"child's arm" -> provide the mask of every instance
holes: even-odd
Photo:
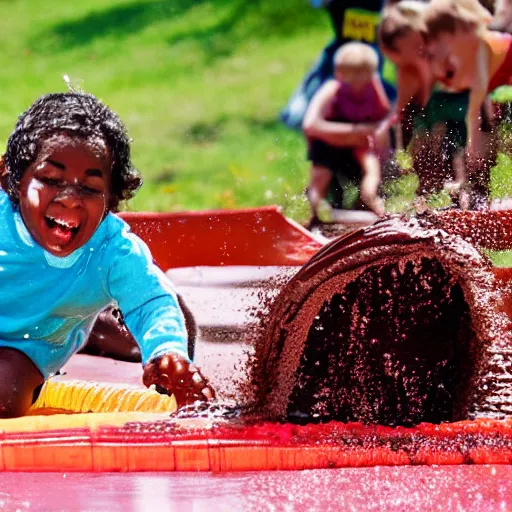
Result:
[[[468,108],[466,117],[467,135],[466,151],[469,158],[478,156],[485,150],[481,146],[482,137],[481,136],[481,123],[480,116],[487,97],[490,78],[489,74],[490,58],[485,45],[481,44],[478,51],[477,60],[476,72],[473,78],[473,83],[470,92]]]
[[[487,90],[471,90],[470,95],[468,109],[466,117],[467,135],[466,151],[469,157],[475,157],[481,154],[483,148],[481,148],[481,118],[480,120],[482,106],[486,100],[487,94]]]
[[[376,73],[372,81],[372,85],[378,99],[378,112],[376,112],[375,118],[379,118],[383,119],[390,114],[391,110],[391,105],[387,96],[383,85],[379,75]]]
[[[425,91],[425,86],[422,82],[419,72],[415,74],[415,70],[411,68],[397,68],[397,99],[395,107],[398,116],[402,117],[405,109],[412,101],[416,101],[424,106],[428,100],[431,91]]]
[[[421,106],[425,106],[428,101],[433,87],[429,84],[426,76],[419,69],[416,71],[412,68],[399,67],[397,70],[397,99],[391,117],[398,121],[394,125],[396,136],[396,145],[397,149],[403,149],[403,139],[402,128],[403,116],[406,108],[412,101],[416,101]]]
[[[383,119],[377,124],[376,128],[370,136],[373,140],[374,145],[378,147],[383,147],[389,145],[389,132],[392,127],[397,121],[397,117],[394,110],[392,110],[391,105],[383,87],[382,82],[378,74],[377,73],[372,81],[372,84],[378,100],[377,110],[374,117]]]
[[[303,129],[306,137],[318,139],[337,147],[346,147],[367,146],[367,138],[376,128],[376,124],[357,124],[327,121],[326,116],[337,89],[338,85],[335,80],[328,80],[314,96],[307,110],[303,124]]]
[[[393,108],[388,111],[388,115],[380,122],[374,134],[375,140],[378,146],[382,138],[388,139],[387,135],[390,129],[393,129],[395,133],[395,141],[396,149],[403,149],[402,124],[403,112],[410,102],[421,95],[421,84],[419,78],[408,69],[397,68],[397,99]],[[384,89],[381,84],[383,94],[385,95]],[[384,109],[386,104],[382,104]]]
[[[198,400],[208,400],[214,398],[215,393],[198,369],[191,363],[188,352],[188,338],[183,314],[179,306],[177,296],[164,274],[153,263],[148,248],[143,242],[130,232],[127,225],[121,234],[115,237],[107,249],[112,263],[108,271],[107,282],[108,294],[118,303],[127,326],[140,348],[144,370],[143,382],[147,386],[155,385],[159,391],[174,394],[179,406]]]

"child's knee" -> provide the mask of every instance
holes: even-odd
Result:
[[[4,381],[0,386],[0,418],[13,418],[22,416],[26,414],[34,402],[36,401],[42,386],[42,383],[35,386],[32,382],[22,383],[18,381],[9,379]]]
[[[83,353],[106,356],[125,361],[136,362],[141,362],[141,356],[140,349],[124,322],[121,311],[117,308],[113,307],[108,307],[99,314],[97,319],[90,334],[86,345],[82,350]]]
[[[13,349],[0,348],[0,372],[2,376],[0,383],[0,418],[10,418],[22,416],[27,413],[36,398],[37,392],[44,381],[43,377],[30,358],[21,352]]]
[[[310,187],[317,189],[321,191],[328,188],[334,174],[331,170],[326,167],[318,165],[313,165],[311,173]]]
[[[4,419],[9,418],[14,418],[22,416],[26,414],[32,404],[32,400],[35,390],[24,390],[14,389],[7,384],[3,386],[3,389],[0,389],[0,418]]]

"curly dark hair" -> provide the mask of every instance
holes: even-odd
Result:
[[[86,139],[98,138],[104,141],[110,152],[112,161],[111,182],[111,195],[108,211],[117,211],[120,202],[131,198],[142,184],[142,177],[132,165],[130,155],[130,143],[125,126],[115,113],[91,94],[73,92],[44,95],[35,101],[19,118],[8,140],[6,152],[4,156],[5,173],[2,179],[2,185],[14,206],[19,206],[19,188],[21,179],[24,173],[37,156],[43,141],[53,135],[61,133]]]

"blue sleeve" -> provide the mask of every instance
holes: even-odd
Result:
[[[177,300],[177,296],[169,281],[158,267],[153,262],[148,247],[136,236],[129,231],[129,227],[125,225],[122,230],[107,247],[111,262],[108,272],[107,283],[109,295],[118,303],[128,328],[140,347],[143,365],[153,358],[166,353],[176,353],[189,360],[187,346],[188,337],[184,317]]]

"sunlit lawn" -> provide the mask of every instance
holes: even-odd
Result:
[[[143,1],[97,0],[74,2],[20,0],[0,3],[1,82],[0,109],[0,138],[5,141],[18,115],[41,93],[65,90],[62,75],[67,74],[86,91],[96,94],[116,110],[126,123],[133,138],[133,160],[145,175],[145,186],[128,207],[140,210],[171,210],[234,207],[275,203],[283,205],[289,214],[296,215],[304,206],[300,196],[308,176],[302,136],[285,128],[278,120],[278,112],[331,35],[326,14],[311,8],[302,0],[279,2],[268,0],[150,0]]]
[[[97,95],[114,108],[125,121],[133,138],[133,160],[145,176],[145,185],[128,207],[139,210],[170,210],[243,207],[274,203],[282,205],[288,215],[303,220],[307,211],[302,192],[308,177],[304,140],[300,134],[289,130],[278,122],[278,113],[332,34],[326,13],[313,9],[303,0],[142,0],[89,0],[85,2],[15,0],[0,3],[0,37],[1,51],[0,140],[5,141],[18,115],[41,93],[65,90],[63,75],[67,74],[82,88]],[[408,175],[386,186],[389,209],[396,211],[407,207],[414,197],[416,182],[414,175]],[[492,191],[495,196],[512,193],[510,161],[502,155],[493,176]],[[446,199],[435,198],[439,205]]]

